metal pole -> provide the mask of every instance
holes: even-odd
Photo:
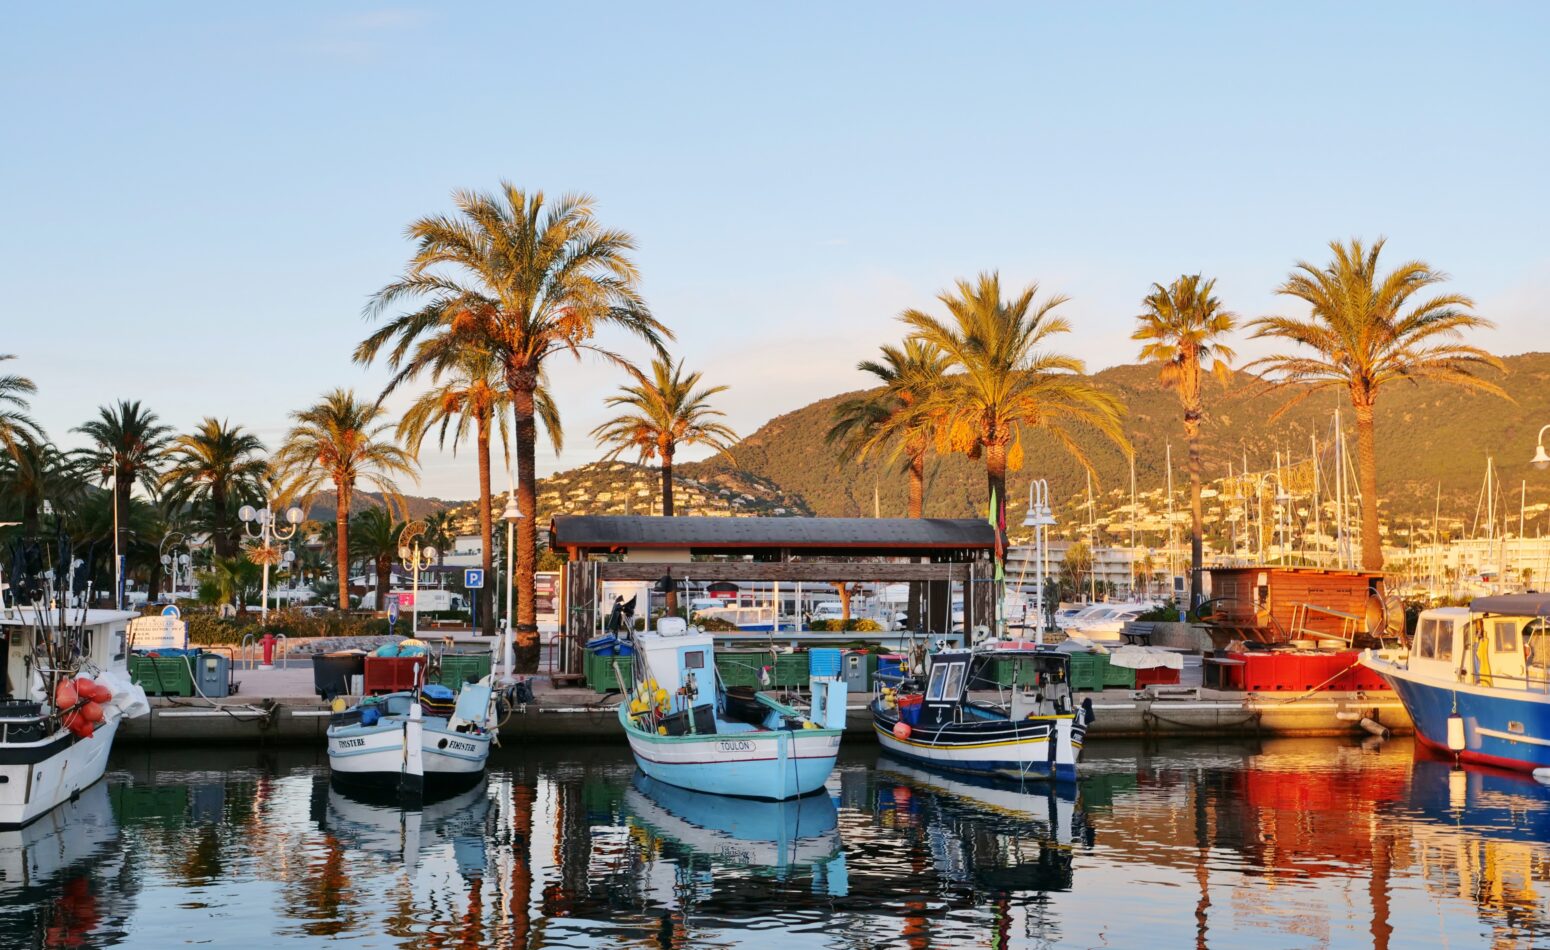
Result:
[[[112,460],[113,498],[113,531],[114,535],[115,607],[122,610],[123,604],[123,580],[122,575],[123,563],[120,546],[119,501],[117,450],[115,448]]]
[[[272,536],[272,525],[273,512],[267,504],[260,515],[261,521],[261,542],[264,548],[264,559],[262,567],[261,610],[261,622],[267,622],[268,591],[269,583],[269,561],[268,552]]]
[[[513,672],[514,660],[512,645],[512,627],[514,580],[512,568],[514,562],[513,551],[514,523],[508,519],[507,524],[505,557],[506,577],[506,611],[502,644],[502,667],[504,677],[509,678]]]
[[[418,537],[414,541],[415,546],[410,559],[410,566],[413,574],[412,589],[412,635],[418,637],[418,595],[420,551]]]

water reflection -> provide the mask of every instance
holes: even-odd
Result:
[[[209,750],[116,756],[109,776],[74,804],[21,831],[0,834],[0,946],[251,945],[254,933],[305,947],[348,939],[352,946],[1006,946],[1509,946],[1550,943],[1550,791],[1517,776],[1413,758],[1408,742],[1366,747],[1322,739],[1181,746],[1098,744],[1088,750],[1089,774],[1073,794],[972,779],[892,761],[864,746],[847,751],[824,794],[783,804],[730,801],[659,785],[637,775],[626,750],[612,747],[506,751],[482,787],[411,811],[333,789],[317,750]]]

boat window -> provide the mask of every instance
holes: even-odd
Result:
[[[1454,634],[1456,627],[1451,621],[1439,620],[1437,624],[1434,657],[1439,660],[1448,660],[1452,659]]]
[[[927,699],[932,701],[941,700],[947,673],[947,665],[940,665],[933,668],[927,694]]]
[[[966,665],[960,662],[949,665],[946,685],[944,691],[943,698],[951,700],[958,698],[962,691],[963,683],[963,675]]]
[[[704,655],[703,651],[691,651],[684,654],[684,666],[688,669],[704,669]]]
[[[1529,668],[1543,672],[1550,669],[1550,630],[1542,619],[1534,619],[1524,630],[1522,635],[1524,647],[1526,664]]]
[[[1519,648],[1518,639],[1517,622],[1510,620],[1498,620],[1493,623],[1494,637],[1494,648],[1496,652],[1505,653],[1517,653]]]
[[[1420,658],[1431,658],[1435,652],[1437,621],[1432,618],[1422,618],[1418,624],[1415,651],[1415,655]]]

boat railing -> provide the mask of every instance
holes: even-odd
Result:
[[[0,744],[37,742],[47,737],[51,731],[50,727],[51,713],[37,713],[23,716],[10,716],[0,715]]]

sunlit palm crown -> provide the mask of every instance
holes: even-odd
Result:
[[[29,405],[28,397],[36,394],[36,386],[30,379],[19,375],[6,374],[0,376],[0,446],[13,453],[17,451],[20,443],[24,440],[42,442],[44,437],[41,427],[28,414]],[[14,355],[0,355],[0,361],[15,359]]]
[[[165,451],[167,466],[161,477],[164,490],[163,502],[170,506],[201,498],[208,499],[215,496],[251,498],[259,494],[259,487],[268,472],[267,462],[260,456],[266,448],[258,437],[224,421],[206,417],[195,432],[174,438]]]
[[[826,436],[827,442],[843,444],[862,458],[885,443],[893,443],[896,454],[915,455],[928,448],[940,420],[940,408],[931,409],[931,397],[942,385],[953,362],[939,346],[917,337],[908,337],[901,346],[883,345],[881,360],[862,360],[856,367],[876,377],[884,386],[880,391],[847,399],[835,407],[833,424]]]
[[[1330,243],[1333,260],[1323,269],[1302,261],[1276,292],[1305,301],[1312,308],[1309,317],[1267,316],[1250,322],[1255,337],[1273,337],[1306,347],[1312,354],[1272,354],[1247,366],[1272,375],[1277,385],[1310,384],[1278,411],[1283,412],[1313,393],[1332,386],[1347,387],[1355,404],[1371,406],[1381,385],[1398,380],[1435,379],[1504,396],[1502,388],[1475,375],[1484,368],[1503,368],[1499,359],[1482,349],[1456,342],[1465,329],[1488,328],[1494,324],[1472,313],[1474,302],[1465,295],[1452,293],[1422,294],[1426,289],[1447,280],[1447,276],[1421,261],[1407,261],[1386,274],[1379,273],[1378,258],[1385,241],[1381,238],[1367,248],[1360,240]]]
[[[357,399],[351,390],[337,389],[327,393],[317,405],[292,413],[294,424],[273,460],[283,487],[282,493],[286,498],[309,497],[331,481],[350,489],[363,482],[386,495],[396,498],[400,493],[394,476],[414,476],[413,458],[387,437],[392,425],[382,419],[385,413],[379,405]]]
[[[664,358],[653,360],[651,377],[632,369],[635,384],[620,386],[620,393],[605,400],[610,407],[632,410],[599,425],[591,434],[601,444],[614,446],[606,457],[613,458],[630,449],[636,450],[643,463],[671,453],[679,445],[705,445],[725,454],[738,437],[729,427],[717,420],[725,414],[708,406],[710,398],[727,390],[726,386],[697,388],[703,375],[698,372],[684,374],[682,360],[675,364]]]
[[[922,408],[941,413],[943,423],[937,438],[939,451],[960,451],[976,457],[990,448],[1007,449],[1007,468],[1017,471],[1022,463],[1021,431],[1025,426],[1045,429],[1087,467],[1091,465],[1075,438],[1073,427],[1087,424],[1128,449],[1120,422],[1122,407],[1117,399],[1078,376],[1085,370],[1081,360],[1041,349],[1051,336],[1070,331],[1070,323],[1052,312],[1068,299],[1056,294],[1035,307],[1038,285],[1032,283],[1014,298],[1002,300],[998,274],[981,274],[974,284],[960,279],[955,290],[938,296],[950,316],[945,321],[916,310],[905,311],[900,317],[921,339],[947,353],[955,370]]]
[[[89,473],[103,480],[110,478],[115,460],[120,471],[143,485],[148,492],[154,493],[159,487],[157,472],[162,452],[169,443],[171,429],[160,423],[156,414],[143,407],[139,401],[124,400],[111,407],[100,407],[98,418],[87,422],[73,430],[90,438],[94,444],[75,453]]]
[[[402,302],[415,301],[420,308],[391,320],[357,346],[356,360],[368,363],[388,346],[388,362],[402,377],[414,375],[444,349],[461,347],[463,334],[480,338],[507,371],[510,384],[521,374],[536,374],[547,356],[560,350],[593,352],[615,362],[620,357],[592,342],[599,328],[614,326],[639,336],[659,350],[672,333],[653,318],[637,290],[638,274],[629,256],[635,242],[626,232],[603,228],[593,216],[593,200],[587,195],[568,195],[547,206],[542,192],[528,194],[506,182],[496,195],[460,191],[453,196],[459,214],[423,217],[407,230],[418,246],[404,274],[371,297],[366,314],[373,317]]]
[[[1138,317],[1140,325],[1131,338],[1145,343],[1140,352],[1141,360],[1161,365],[1160,377],[1165,386],[1179,387],[1193,384],[1184,376],[1204,366],[1224,383],[1231,378],[1231,361],[1237,356],[1221,339],[1236,326],[1237,315],[1226,309],[1214,293],[1215,280],[1202,280],[1201,275],[1183,275],[1167,286],[1155,284],[1143,301],[1143,311]]]

